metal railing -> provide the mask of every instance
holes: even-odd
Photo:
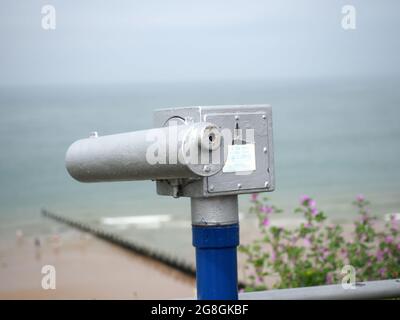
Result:
[[[341,284],[337,285],[328,285],[286,289],[281,289],[255,292],[243,293],[239,295],[239,300],[336,300],[379,299],[400,298],[400,279],[392,279],[388,280],[361,282],[356,283],[353,289],[344,289]]]

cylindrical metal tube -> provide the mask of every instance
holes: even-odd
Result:
[[[205,198],[191,198],[191,209],[192,225],[222,225],[233,224],[238,223],[238,195],[230,195],[228,196],[221,196]]]
[[[220,152],[221,139],[214,139],[215,135],[219,135],[219,131],[215,125],[205,122],[189,125],[179,125],[99,137],[95,136],[90,138],[79,140],[72,144],[66,153],[66,167],[71,176],[77,180],[84,182],[147,180],[177,179],[213,175],[222,169],[224,157],[219,163],[205,163],[201,162],[209,159],[211,154]],[[204,141],[209,141],[209,145],[205,145]],[[186,155],[191,151],[190,158]],[[203,168],[207,165],[206,170]]]

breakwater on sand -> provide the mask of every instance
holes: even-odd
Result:
[[[91,234],[99,238],[107,241],[145,257],[152,259],[176,270],[179,271],[188,276],[195,277],[196,273],[194,266],[187,262],[144,245],[133,242],[118,235],[104,230],[103,229],[94,227],[86,223],[75,220],[49,211],[43,208],[40,213],[45,217],[52,219],[72,227]]]

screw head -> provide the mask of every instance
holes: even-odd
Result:
[[[263,150],[264,153],[267,153],[267,147],[264,147]]]
[[[239,120],[239,116],[237,115],[235,115],[235,120]]]
[[[211,171],[211,167],[208,165],[204,165],[203,170],[203,171],[207,173]]]
[[[269,186],[269,182],[267,181],[265,181],[265,184],[264,184],[267,189]]]
[[[264,115],[266,114],[262,115],[262,119],[266,119],[266,115]]]
[[[209,187],[210,191],[213,191],[214,189],[214,185],[210,185]]]
[[[243,186],[239,183],[238,182],[237,186],[240,190],[242,187]]]

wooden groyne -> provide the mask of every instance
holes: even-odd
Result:
[[[76,220],[56,214],[45,209],[41,210],[42,215],[72,227],[91,234],[98,238],[102,239],[138,254],[154,260],[194,278],[196,274],[194,266],[176,257],[171,256],[164,253],[142,245],[130,240],[124,238],[118,235]]]

